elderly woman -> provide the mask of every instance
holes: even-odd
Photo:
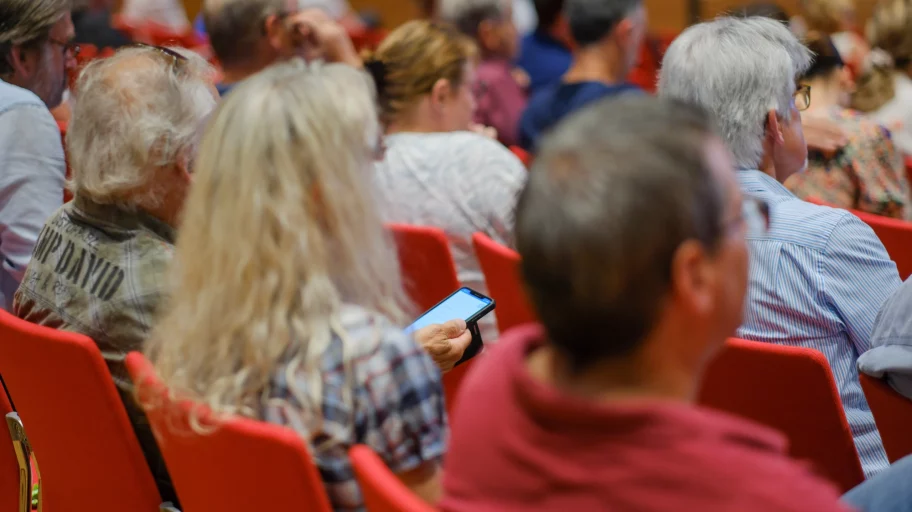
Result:
[[[439,370],[421,347],[401,329],[411,318],[404,303],[395,251],[375,209],[370,177],[372,163],[381,142],[370,78],[350,66],[335,64],[305,70],[299,60],[271,67],[239,85],[217,110],[203,139],[194,181],[176,247],[172,296],[146,350],[162,380],[175,392],[200,401],[218,413],[242,415],[290,426],[307,441],[336,510],[363,510],[363,501],[346,452],[353,444],[366,444],[373,448],[408,487],[432,503],[439,493],[439,462],[445,450],[447,427]]]
[[[210,83],[212,70],[207,63],[192,53],[183,54],[167,49],[130,47],[108,59],[93,61],[83,72],[77,84],[75,106],[67,137],[67,151],[72,168],[75,199],[60,209],[47,221],[16,297],[13,311],[21,318],[50,327],[80,332],[92,338],[98,345],[121,392],[129,393],[129,379],[122,364],[126,352],[141,350],[161,300],[165,270],[171,260],[174,231],[191,181],[190,172],[197,132],[202,119],[216,106],[216,94]],[[154,438],[130,398],[124,399],[145,453],[157,476],[164,499],[173,498],[164,466],[158,458]]]
[[[813,100],[807,112],[831,120],[839,125],[848,136],[848,143],[836,154],[828,156],[816,151],[810,154],[808,171],[793,175],[784,183],[799,198],[821,201],[834,206],[897,218],[908,218],[912,212],[910,194],[902,157],[896,148],[887,130],[858,112],[847,108],[855,85],[836,47],[828,36],[817,33],[810,33],[807,46],[816,56],[813,64],[800,80],[813,90]]]
[[[487,289],[471,244],[471,236],[477,232],[484,233],[503,244],[512,245],[513,212],[518,192],[524,184],[527,172],[522,163],[507,149],[495,141],[470,131],[475,104],[471,88],[474,82],[476,49],[472,41],[451,26],[427,21],[413,21],[402,26],[389,35],[366,65],[370,68],[381,71],[379,96],[382,118],[387,128],[385,157],[376,165],[375,182],[383,198],[384,214],[386,221],[443,228],[449,237],[460,282],[484,294]],[[492,321],[486,318],[480,324],[484,340],[493,341],[498,335]]]

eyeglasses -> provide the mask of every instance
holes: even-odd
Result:
[[[64,56],[72,58],[76,58],[80,54],[81,50],[80,45],[71,41],[62,41],[49,37],[48,42],[58,46],[62,47]]]
[[[795,105],[798,111],[806,111],[811,105],[811,85],[800,85],[797,89],[793,96],[794,97]]]
[[[169,59],[171,63],[172,69],[176,69],[178,66],[188,62],[188,58],[177,52],[166,47],[150,45],[142,43],[134,43],[127,46],[134,48],[139,48],[151,50],[163,55]]]

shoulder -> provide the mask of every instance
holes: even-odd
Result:
[[[0,115],[11,108],[22,107],[41,107],[42,110],[49,113],[43,101],[34,93],[26,89],[9,84],[0,80]]]
[[[812,204],[794,197],[772,203],[771,237],[787,242],[810,247],[819,250],[825,250],[833,236],[847,231],[859,231],[859,225],[865,227],[863,222],[846,210]]]

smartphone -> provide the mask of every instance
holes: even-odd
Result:
[[[495,309],[495,301],[488,297],[467,287],[462,287],[419,317],[415,322],[406,328],[406,333],[412,333],[426,326],[437,324],[441,324],[454,319],[465,319],[468,328],[472,334],[472,341],[465,351],[463,357],[455,364],[458,365],[470,359],[479,353],[483,347],[483,343],[477,321]]]
[[[494,310],[495,306],[494,300],[481,294],[467,287],[463,287],[444,299],[439,303],[419,317],[416,321],[405,329],[408,334],[430,325],[441,324],[454,319],[463,319],[468,324],[476,323],[482,317]]]

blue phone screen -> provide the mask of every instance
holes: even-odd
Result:
[[[467,320],[489,305],[492,300],[474,295],[468,288],[462,288],[448,298],[443,302],[427,312],[416,320],[413,324],[406,328],[406,332],[410,333],[429,325],[440,324],[456,319],[460,319]]]

